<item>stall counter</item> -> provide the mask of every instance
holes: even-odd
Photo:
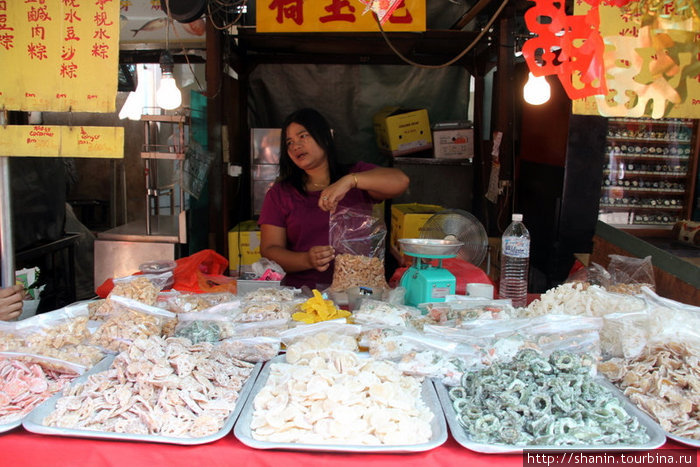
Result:
[[[200,466],[215,467],[220,466],[319,467],[331,465],[342,467],[371,466],[392,467],[451,467],[462,465],[473,467],[498,465],[503,466],[521,467],[526,464],[522,455],[497,455],[476,453],[462,447],[451,437],[441,446],[430,451],[406,454],[327,453],[292,451],[260,450],[247,447],[237,440],[232,434],[212,443],[194,446],[112,441],[40,435],[27,432],[22,427],[0,435],[0,466],[17,467],[50,465],[54,467],[73,467],[78,466],[101,467],[124,466],[134,467],[179,466],[193,467]],[[679,449],[687,447],[669,440],[661,449]],[[695,450],[696,460],[699,453]],[[534,466],[539,464],[530,462]]]

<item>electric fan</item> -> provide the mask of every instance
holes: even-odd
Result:
[[[464,243],[456,256],[476,266],[480,265],[485,258],[488,250],[488,237],[485,229],[479,220],[469,212],[459,209],[446,209],[436,213],[428,219],[420,231],[420,237],[424,239],[452,239]]]

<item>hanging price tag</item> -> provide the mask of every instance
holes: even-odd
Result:
[[[492,156],[492,162],[487,193],[484,195],[488,200],[495,204],[499,194],[499,188],[500,162],[499,158],[501,141],[503,136],[502,132],[495,132],[493,146],[491,154]]]

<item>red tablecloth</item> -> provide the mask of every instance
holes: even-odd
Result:
[[[379,454],[333,453],[261,450],[250,448],[242,444],[231,434],[213,443],[195,446],[186,446],[162,444],[97,440],[32,434],[19,428],[0,435],[0,465],[11,467],[31,466],[74,467],[78,466],[101,467],[117,466],[140,467],[180,466],[199,467],[233,466],[238,467],[256,466],[277,467],[325,467],[329,466],[366,467],[378,466],[385,467],[424,467],[441,466],[448,467],[523,466],[523,456],[518,454],[510,455],[492,455],[476,453],[465,449],[450,437],[442,446],[426,452],[405,454]],[[680,444],[670,441],[663,448],[684,448]]]

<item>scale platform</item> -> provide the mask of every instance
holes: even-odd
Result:
[[[404,254],[413,257],[413,265],[406,270],[401,279],[400,284],[406,291],[404,301],[406,305],[415,306],[421,303],[432,302],[444,302],[447,295],[455,294],[456,280],[454,275],[442,267],[442,259],[452,258],[456,256],[463,243],[455,240],[419,239],[399,239],[399,243]],[[437,266],[430,264],[433,259],[439,260]]]

